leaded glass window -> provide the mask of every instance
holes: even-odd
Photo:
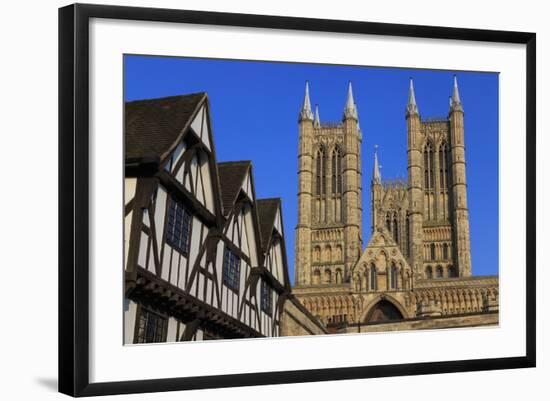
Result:
[[[141,306],[138,321],[138,327],[136,343],[147,343],[164,342],[165,340],[167,329],[167,319],[156,313]]]
[[[272,306],[273,296],[271,287],[268,284],[265,280],[261,280],[261,310],[266,313],[271,315],[272,311]]]
[[[241,259],[232,251],[226,247],[224,252],[223,275],[223,281],[225,285],[234,290],[238,290],[239,286],[240,276],[240,265]]]
[[[166,242],[188,256],[191,234],[191,215],[183,205],[182,203],[174,199],[171,200],[168,215],[168,219],[166,237]]]

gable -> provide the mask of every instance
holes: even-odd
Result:
[[[203,105],[198,112],[195,117],[191,124],[191,128],[195,134],[209,151],[211,151],[210,137],[210,133],[208,121],[208,113],[205,105]]]
[[[251,201],[254,201],[254,194],[253,194],[251,178],[250,170],[248,170],[242,184],[241,189],[247,196]]]
[[[380,228],[375,230],[360,258],[353,269],[360,269],[373,263],[378,267],[384,269],[392,263],[390,262],[395,262],[407,269],[411,269],[410,268],[399,247],[385,228]]]

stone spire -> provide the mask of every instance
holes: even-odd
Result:
[[[450,110],[451,112],[456,111],[463,111],[463,110],[459,94],[459,93],[456,74],[454,77],[454,81],[453,94],[452,94]]]
[[[311,106],[309,94],[309,88],[308,81],[306,81],[305,92],[304,100],[302,108],[300,112],[299,121],[309,120],[312,121],[313,119],[313,114],[311,110]]]
[[[413,82],[412,78],[410,78],[409,95],[409,97],[406,111],[408,115],[419,114],[418,109],[416,102],[414,89]]]
[[[372,180],[373,184],[377,184],[381,183],[381,177],[377,154],[378,145],[375,145],[374,159],[373,174],[373,178]]]
[[[352,89],[352,84],[350,80],[348,87],[348,92],[347,99],[344,111],[344,119],[352,118],[356,120],[358,120],[358,115],[356,105],[354,101]]]
[[[316,128],[320,128],[321,122],[320,124],[319,110],[318,106],[316,103],[315,109],[314,126]]]

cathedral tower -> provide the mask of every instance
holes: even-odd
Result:
[[[410,82],[408,104],[406,110],[406,115],[408,134],[408,180],[410,237],[408,241],[411,248],[409,262],[417,278],[437,278],[463,276],[471,276],[469,228],[467,203],[464,142],[464,125],[463,110],[458,91],[457,81],[455,77],[448,118],[433,118],[422,120],[419,113],[412,80]]]
[[[337,123],[321,123],[318,105],[313,116],[309,94],[309,88],[306,82],[306,93],[299,120],[299,165],[298,224],[296,230],[295,259],[295,284],[301,286],[332,284],[342,284],[348,281],[351,269],[357,261],[362,250],[361,227],[362,214],[361,203],[361,136],[356,105],[354,101],[351,83],[349,83],[347,99],[345,104],[342,121]]]
[[[298,162],[298,223],[296,228],[295,245],[295,283],[307,285],[311,282],[311,233],[312,223],[311,214],[313,173],[313,117],[310,100],[308,82],[306,82],[304,101],[299,116],[299,139]]]
[[[457,80],[455,75],[454,81],[453,94],[451,100],[449,115],[451,151],[452,196],[454,236],[455,240],[455,256],[460,276],[471,276],[471,271],[469,217],[467,204],[465,151],[464,140],[464,113],[459,94]]]
[[[424,200],[422,181],[423,183],[422,150],[424,139],[421,130],[421,122],[419,112],[416,101],[412,78],[410,82],[408,103],[406,108],[408,155],[407,161],[408,171],[408,191],[409,211],[408,215],[409,233],[409,237],[406,242],[409,244],[410,254],[409,263],[417,277],[421,279],[424,268],[423,263],[424,250],[423,237],[423,198]]]

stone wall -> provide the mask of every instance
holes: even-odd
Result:
[[[283,313],[281,319],[281,336],[296,336],[311,335],[326,334],[327,332],[325,328],[318,319],[315,318],[295,297],[290,296],[284,304]]]
[[[499,316],[498,312],[491,312],[479,314],[468,314],[460,316],[420,318],[395,322],[370,324],[350,325],[340,329],[338,333],[353,333],[376,332],[411,330],[452,328],[461,328],[483,326],[497,326],[499,322]]]

